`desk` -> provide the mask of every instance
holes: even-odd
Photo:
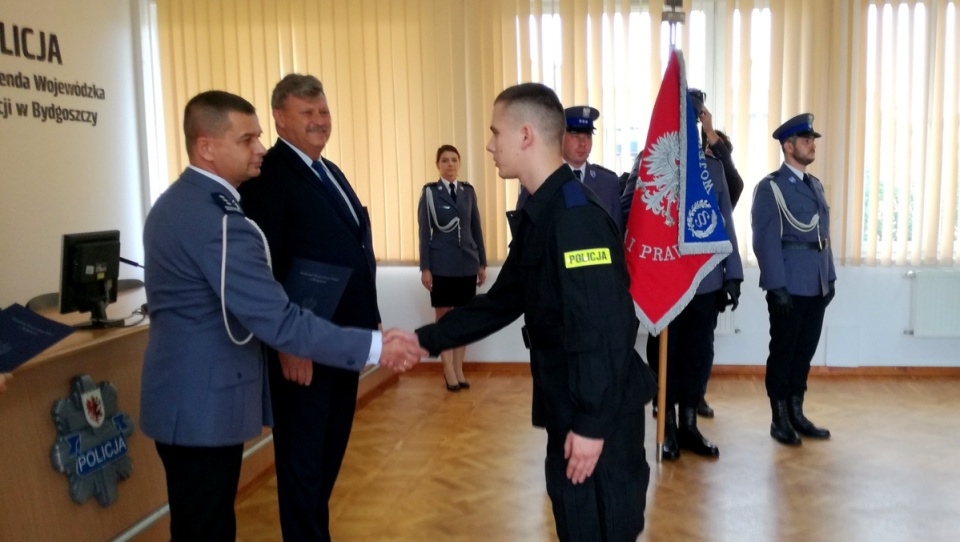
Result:
[[[50,450],[58,437],[50,413],[55,401],[70,395],[72,377],[88,373],[96,384],[108,380],[116,386],[118,393],[118,410],[131,416],[136,424],[139,420],[140,378],[143,355],[146,348],[149,326],[141,325],[129,328],[77,331],[16,370],[7,391],[0,395],[0,462],[3,482],[0,491],[0,540],[52,540],[101,541],[111,539],[166,503],[165,481],[162,466],[152,441],[137,428],[128,440],[128,453],[133,465],[132,477],[118,483],[118,500],[104,509],[92,498],[81,506],[70,500],[66,475],[55,471],[51,465]],[[141,540],[164,540],[169,538],[168,519],[162,519],[142,536]],[[57,317],[71,324],[76,319]]]
[[[35,541],[62,540],[99,542],[114,539],[167,504],[164,472],[152,440],[143,434],[139,426],[140,387],[143,355],[147,345],[149,326],[144,324],[129,328],[77,331],[16,370],[6,392],[0,396],[0,541],[16,540]],[[137,428],[128,440],[128,454],[134,466],[130,479],[118,482],[118,500],[105,509],[93,498],[79,506],[69,498],[67,476],[51,467],[50,450],[58,437],[50,414],[54,402],[71,394],[71,379],[81,374],[89,374],[96,384],[109,380],[118,390],[118,411],[129,414]],[[248,443],[240,480],[240,490],[257,485],[272,475],[274,462],[273,446],[269,429],[264,429],[261,438]],[[369,368],[361,377],[358,401],[368,400],[384,387],[396,384],[398,377],[390,372]],[[137,541],[169,541],[169,514],[164,515],[136,536]],[[123,295],[109,310],[110,317],[128,313],[142,302],[142,292],[138,298]],[[86,315],[64,315],[41,311],[45,316],[71,325],[83,321]]]

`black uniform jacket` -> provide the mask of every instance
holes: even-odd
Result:
[[[585,437],[604,438],[611,434],[622,416],[640,412],[655,390],[652,374],[634,350],[638,324],[630,293],[621,237],[614,222],[593,193],[578,182],[566,164],[553,173],[520,210],[509,216],[514,235],[509,254],[497,279],[487,294],[477,296],[469,303],[446,314],[439,322],[416,330],[422,345],[435,355],[442,350],[479,340],[502,328],[523,314],[525,318],[524,339],[531,351],[531,369],[534,383],[532,416],[534,425],[556,430],[570,430]]]

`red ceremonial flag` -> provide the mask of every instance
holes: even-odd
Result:
[[[626,261],[631,280],[630,290],[639,318],[649,333],[657,335],[679,314],[696,292],[697,285],[732,249],[719,216],[716,198],[700,147],[694,109],[688,102],[682,54],[673,50],[653,111],[645,145],[638,159],[637,180],[627,223],[625,242]]]

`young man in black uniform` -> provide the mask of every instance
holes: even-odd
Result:
[[[488,146],[502,178],[516,178],[531,195],[521,210],[509,216],[514,239],[500,275],[489,292],[446,314],[440,321],[416,330],[422,346],[435,356],[442,350],[485,338],[524,314],[524,341],[530,350],[533,381],[532,424],[547,429],[546,481],[560,541],[634,541],[642,530],[649,468],[645,458],[643,405],[652,397],[655,385],[652,375],[633,348],[638,326],[630,293],[621,238],[616,225],[592,192],[584,188],[561,158],[561,142],[565,125],[563,109],[555,93],[544,85],[529,83],[508,88],[496,98]]]

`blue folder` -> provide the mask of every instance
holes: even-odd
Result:
[[[4,310],[0,311],[0,373],[10,372],[46,349],[64,338],[74,331],[72,327],[48,319],[18,304],[14,304]]]
[[[302,258],[293,258],[291,267],[283,283],[284,288],[290,300],[294,303],[322,318],[329,320],[333,315],[341,299],[352,271],[349,267],[334,265]]]

